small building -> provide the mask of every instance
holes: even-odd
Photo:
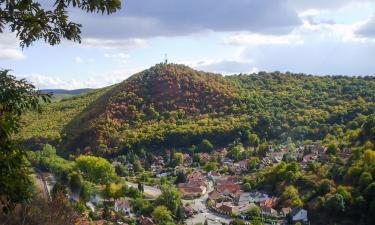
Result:
[[[93,203],[91,202],[86,202],[86,204],[85,205],[89,208],[91,212],[95,212],[95,207]]]
[[[208,193],[208,199],[213,201],[217,201],[219,199],[223,197],[219,192],[215,191],[210,191],[212,192]]]
[[[142,215],[142,216],[139,217],[139,221],[141,225],[155,225],[152,219],[148,217],[146,217]]]
[[[216,205],[216,209],[221,213],[229,215],[233,214],[237,214],[238,212],[238,208],[235,206],[231,204],[233,203],[229,202],[225,202],[223,203],[219,203]]]
[[[125,199],[118,199],[120,200],[116,200],[114,206],[114,210],[117,212],[124,212],[124,213],[129,215],[131,211],[131,209],[130,205],[129,200]]]
[[[296,209],[293,209],[291,213],[292,217],[292,219],[294,222],[301,221],[306,222],[308,221],[307,210],[299,208],[294,208]]]
[[[236,194],[240,192],[240,185],[235,183],[220,183],[217,187],[217,191],[225,195],[234,194]]]
[[[251,192],[249,197],[249,201],[252,202],[258,203],[263,202],[271,198],[266,194],[262,193],[261,193],[257,191],[253,192]]]
[[[292,212],[292,209],[289,207],[285,208],[282,208],[280,212],[280,215],[284,217],[285,217]]]
[[[271,207],[267,206],[265,206],[261,207],[261,209],[263,214],[276,217],[278,214],[276,210]]]

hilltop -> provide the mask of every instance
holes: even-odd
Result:
[[[132,76],[125,81],[117,85],[89,105],[84,111],[68,124],[65,130],[66,138],[64,141],[68,148],[75,148],[94,147],[100,145],[113,148],[119,144],[118,140],[128,136],[129,130],[141,129],[148,125],[154,125],[162,121],[167,121],[173,118],[188,119],[195,118],[201,115],[208,114],[213,115],[219,113],[228,114],[232,105],[239,101],[239,93],[230,82],[219,75],[196,71],[188,67],[182,65],[168,64],[160,64]]]
[[[156,150],[164,148],[183,148],[198,144],[206,138],[216,145],[226,145],[237,139],[246,141],[249,133],[255,133],[268,142],[283,143],[289,138],[295,141],[321,140],[330,135],[341,136],[350,131],[355,132],[361,127],[367,116],[375,112],[375,79],[371,77],[317,76],[276,72],[245,75],[225,76],[194,70],[186,66],[173,64],[158,64],[129,78],[121,83],[44,106],[41,115],[30,113],[24,117],[25,126],[18,138],[25,143],[34,143],[26,146],[36,148],[38,143],[53,143],[68,152],[92,151],[99,155],[114,155],[131,150]]]

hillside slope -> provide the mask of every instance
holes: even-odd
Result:
[[[160,64],[134,75],[127,80],[121,83],[99,98],[85,109],[81,114],[68,124],[65,130],[67,136],[64,142],[67,148],[79,147],[83,148],[87,146],[94,147],[101,144],[112,148],[117,146],[119,139],[125,136],[127,131],[143,128],[146,124],[149,125],[176,117],[190,119],[205,114],[214,115],[218,113],[225,115],[230,113],[231,106],[239,102],[239,93],[232,84],[219,75],[201,72],[196,71],[186,66],[171,64],[166,65]]]
[[[41,115],[30,113],[24,118],[25,126],[18,138],[27,143],[44,142],[58,143],[60,148],[72,152],[78,150],[94,151],[94,154],[118,154],[124,151],[146,149],[154,150],[162,148],[197,146],[204,138],[217,145],[225,145],[239,138],[245,142],[249,132],[256,132],[264,141],[281,143],[290,138],[295,141],[314,140],[321,140],[331,135],[338,136],[358,132],[366,117],[375,112],[375,78],[371,77],[314,76],[301,74],[281,73],[277,72],[246,75],[226,76],[196,71],[185,66],[172,64],[160,64],[134,75],[125,81],[112,87],[95,91],[45,106]]]

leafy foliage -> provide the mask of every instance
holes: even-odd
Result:
[[[28,47],[37,40],[42,39],[52,45],[60,44],[62,38],[63,39],[71,40],[81,42],[81,25],[77,23],[69,21],[67,9],[70,8],[77,8],[89,12],[98,12],[111,14],[121,8],[121,0],[103,0],[99,1],[95,0],[55,0],[53,5],[49,6],[47,4],[41,5],[39,1],[31,0],[26,1],[22,0],[0,0],[0,33],[2,33],[5,27],[8,26],[12,32],[16,32],[17,36],[20,40],[20,47]]]

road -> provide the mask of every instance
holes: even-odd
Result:
[[[39,172],[35,172],[35,178],[36,184],[39,190],[39,193],[38,193],[41,197],[45,199],[49,199],[49,196],[47,187],[45,183],[42,178],[41,174]]]
[[[157,198],[160,194],[161,196],[161,190],[158,188],[151,186],[144,185],[144,193],[145,195],[150,197],[153,198]],[[127,184],[128,186],[138,188],[138,184],[130,182],[126,182],[126,186]]]
[[[198,213],[185,221],[187,225],[193,225],[199,223],[204,223],[207,218],[207,220],[208,224],[213,225],[229,224],[233,219],[230,217],[214,212],[207,208],[206,202],[208,198],[208,193],[212,191],[213,189],[213,184],[210,180],[207,190],[207,191],[204,195],[197,199],[193,200],[183,200],[183,204],[190,203],[192,207],[192,208],[196,210]]]

